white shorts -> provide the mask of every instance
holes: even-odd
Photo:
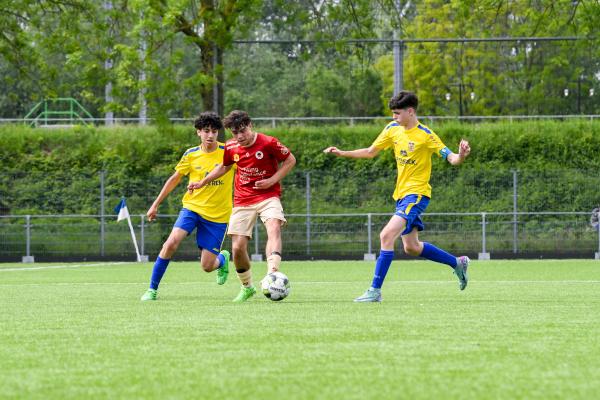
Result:
[[[260,216],[263,224],[270,219],[276,219],[282,221],[282,225],[286,223],[281,203],[279,197],[272,197],[250,206],[246,206],[234,207],[230,218],[227,233],[229,235],[240,235],[252,238],[252,232],[258,216]]]

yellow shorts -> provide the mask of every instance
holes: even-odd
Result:
[[[282,221],[282,225],[286,223],[281,203],[279,197],[272,197],[250,206],[233,207],[227,232],[228,235],[240,235],[252,238],[252,232],[258,216],[260,216],[263,223],[270,219],[277,219]]]

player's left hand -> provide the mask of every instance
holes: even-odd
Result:
[[[471,149],[468,141],[464,139],[461,139],[459,146],[459,156],[464,159],[465,158],[470,154]]]
[[[267,189],[275,184],[277,182],[273,182],[269,179],[262,179],[264,180],[259,180],[255,182],[255,184],[254,188],[257,189]]]

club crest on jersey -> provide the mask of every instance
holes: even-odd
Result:
[[[260,159],[259,160],[263,158],[264,156],[264,155],[261,151],[257,151],[255,154],[256,159]]]
[[[400,154],[405,157],[408,156],[408,152],[405,150],[400,150]]]
[[[239,155],[240,154],[234,154],[233,157],[234,162],[238,162],[240,158]]]
[[[289,153],[289,151],[281,142],[277,142],[277,146],[279,147],[282,154],[285,155]]]
[[[409,152],[413,152],[415,149],[415,143],[413,142],[408,142],[408,148]]]

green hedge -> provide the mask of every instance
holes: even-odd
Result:
[[[192,127],[185,126],[137,127],[77,127],[69,129],[47,129],[18,126],[1,126],[0,131],[0,154],[2,173],[0,180],[0,214],[82,213],[95,214],[99,212],[99,171],[105,171],[106,209],[109,213],[121,195],[126,195],[133,213],[144,213],[185,149],[199,143]],[[428,124],[450,148],[455,150],[461,137],[471,141],[472,154],[468,162],[457,169],[441,161],[434,161],[432,180],[434,200],[427,211],[512,211],[512,168],[519,171],[519,206],[521,210],[587,210],[600,201],[598,194],[600,161],[600,121],[581,120],[549,121],[484,123],[476,124],[452,122]],[[385,124],[346,126],[260,128],[263,132],[276,136],[292,149],[298,160],[295,173],[286,179],[285,199],[288,212],[305,212],[305,172],[310,171],[313,191],[311,206],[313,212],[365,211],[374,212],[390,211],[395,169],[393,154],[389,151],[372,160],[353,160],[331,157],[321,151],[330,144],[346,149],[368,147]],[[161,207],[161,213],[176,213],[180,205],[183,186]]]

